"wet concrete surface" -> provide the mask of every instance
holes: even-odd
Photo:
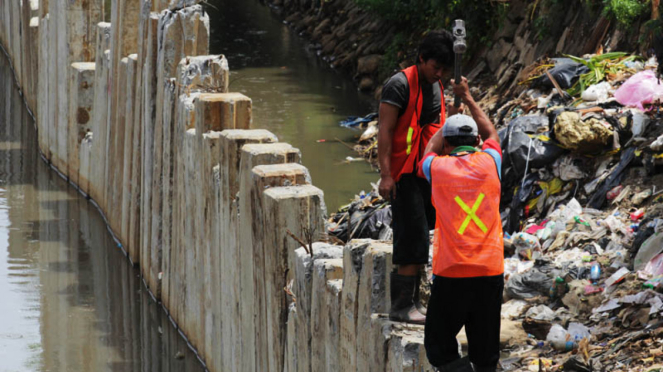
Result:
[[[139,275],[112,238],[96,208],[50,168],[39,156],[33,123],[20,98],[4,55],[0,55],[0,372],[57,371],[173,371],[197,372],[205,369],[171,323],[162,307],[152,300]]]
[[[288,142],[302,151],[303,164],[311,173],[313,184],[324,191],[326,204],[330,212],[347,203],[361,190],[370,191],[370,182],[377,182],[379,175],[366,161],[345,163],[346,156],[358,157],[357,153],[333,139],[338,138],[351,145],[362,132],[340,127],[337,122],[349,116],[363,116],[378,109],[373,96],[358,92],[355,83],[344,73],[333,70],[308,48],[307,42],[286,25],[265,5],[258,0],[208,0],[205,9],[210,15],[210,53],[223,54],[228,58],[231,73],[229,90],[245,94],[253,100],[253,127],[270,130],[283,142]],[[322,138],[327,142],[316,142]]]

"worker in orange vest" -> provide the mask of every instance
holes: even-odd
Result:
[[[432,199],[436,212],[436,224],[433,253],[433,281],[425,329],[425,347],[429,361],[442,371],[460,371],[456,336],[464,325],[467,337],[469,350],[469,360],[474,367],[474,371],[489,372],[495,371],[499,358],[500,318],[504,280],[504,258],[503,235],[499,209],[501,189],[501,152],[498,134],[488,117],[472,98],[465,77],[461,83],[453,85],[454,93],[460,96],[473,116],[456,115],[449,118],[441,131],[436,134],[427,145],[426,154],[420,164],[420,172],[432,185]],[[477,149],[483,138],[482,151]]]
[[[430,185],[416,176],[417,166],[430,139],[442,126],[446,118],[447,109],[444,100],[444,91],[441,80],[449,77],[454,65],[453,36],[449,31],[429,31],[419,46],[417,63],[392,76],[383,88],[379,112],[378,154],[381,173],[379,192],[382,197],[391,201],[393,237],[393,264],[397,266],[396,272],[391,274],[391,302],[390,319],[421,324],[425,322],[426,309],[420,304],[418,297],[420,270],[428,263],[430,242],[429,233],[434,227],[435,213],[431,203]],[[448,109],[450,114],[456,113],[459,109],[452,106]]]

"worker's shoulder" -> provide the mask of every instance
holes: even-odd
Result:
[[[389,79],[385,85],[385,90],[389,87],[398,88],[408,87],[408,81],[406,76],[404,72],[403,71],[399,71],[399,72],[395,74]]]

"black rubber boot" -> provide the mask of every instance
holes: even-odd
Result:
[[[421,281],[422,277],[422,273],[419,273],[419,275],[417,275],[417,280],[415,286],[414,292],[414,296],[413,298],[415,306],[420,313],[425,316],[427,315],[427,308],[422,304],[420,295]]]
[[[468,357],[463,357],[445,365],[437,370],[440,372],[475,372],[475,371]]]
[[[413,296],[417,280],[417,276],[404,276],[391,272],[391,286],[390,290],[391,296],[391,309],[389,315],[390,320],[395,321],[425,325],[425,316],[420,313],[414,304]]]

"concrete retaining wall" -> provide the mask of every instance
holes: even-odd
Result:
[[[421,328],[390,323],[382,314],[389,308],[388,273],[391,269],[391,246],[371,241],[354,241],[344,247],[315,242],[323,237],[325,209],[322,191],[313,186],[307,169],[300,164],[300,152],[268,131],[252,128],[252,103],[249,97],[228,91],[229,66],[223,55],[208,55],[209,20],[202,7],[193,0],[112,0],[110,23],[106,23],[102,0],[16,0],[0,2],[0,41],[11,61],[26,102],[36,118],[39,149],[56,170],[98,204],[110,227],[131,260],[140,267],[145,282],[212,371],[430,371],[423,353]],[[294,237],[304,241],[313,251],[308,253]]]

